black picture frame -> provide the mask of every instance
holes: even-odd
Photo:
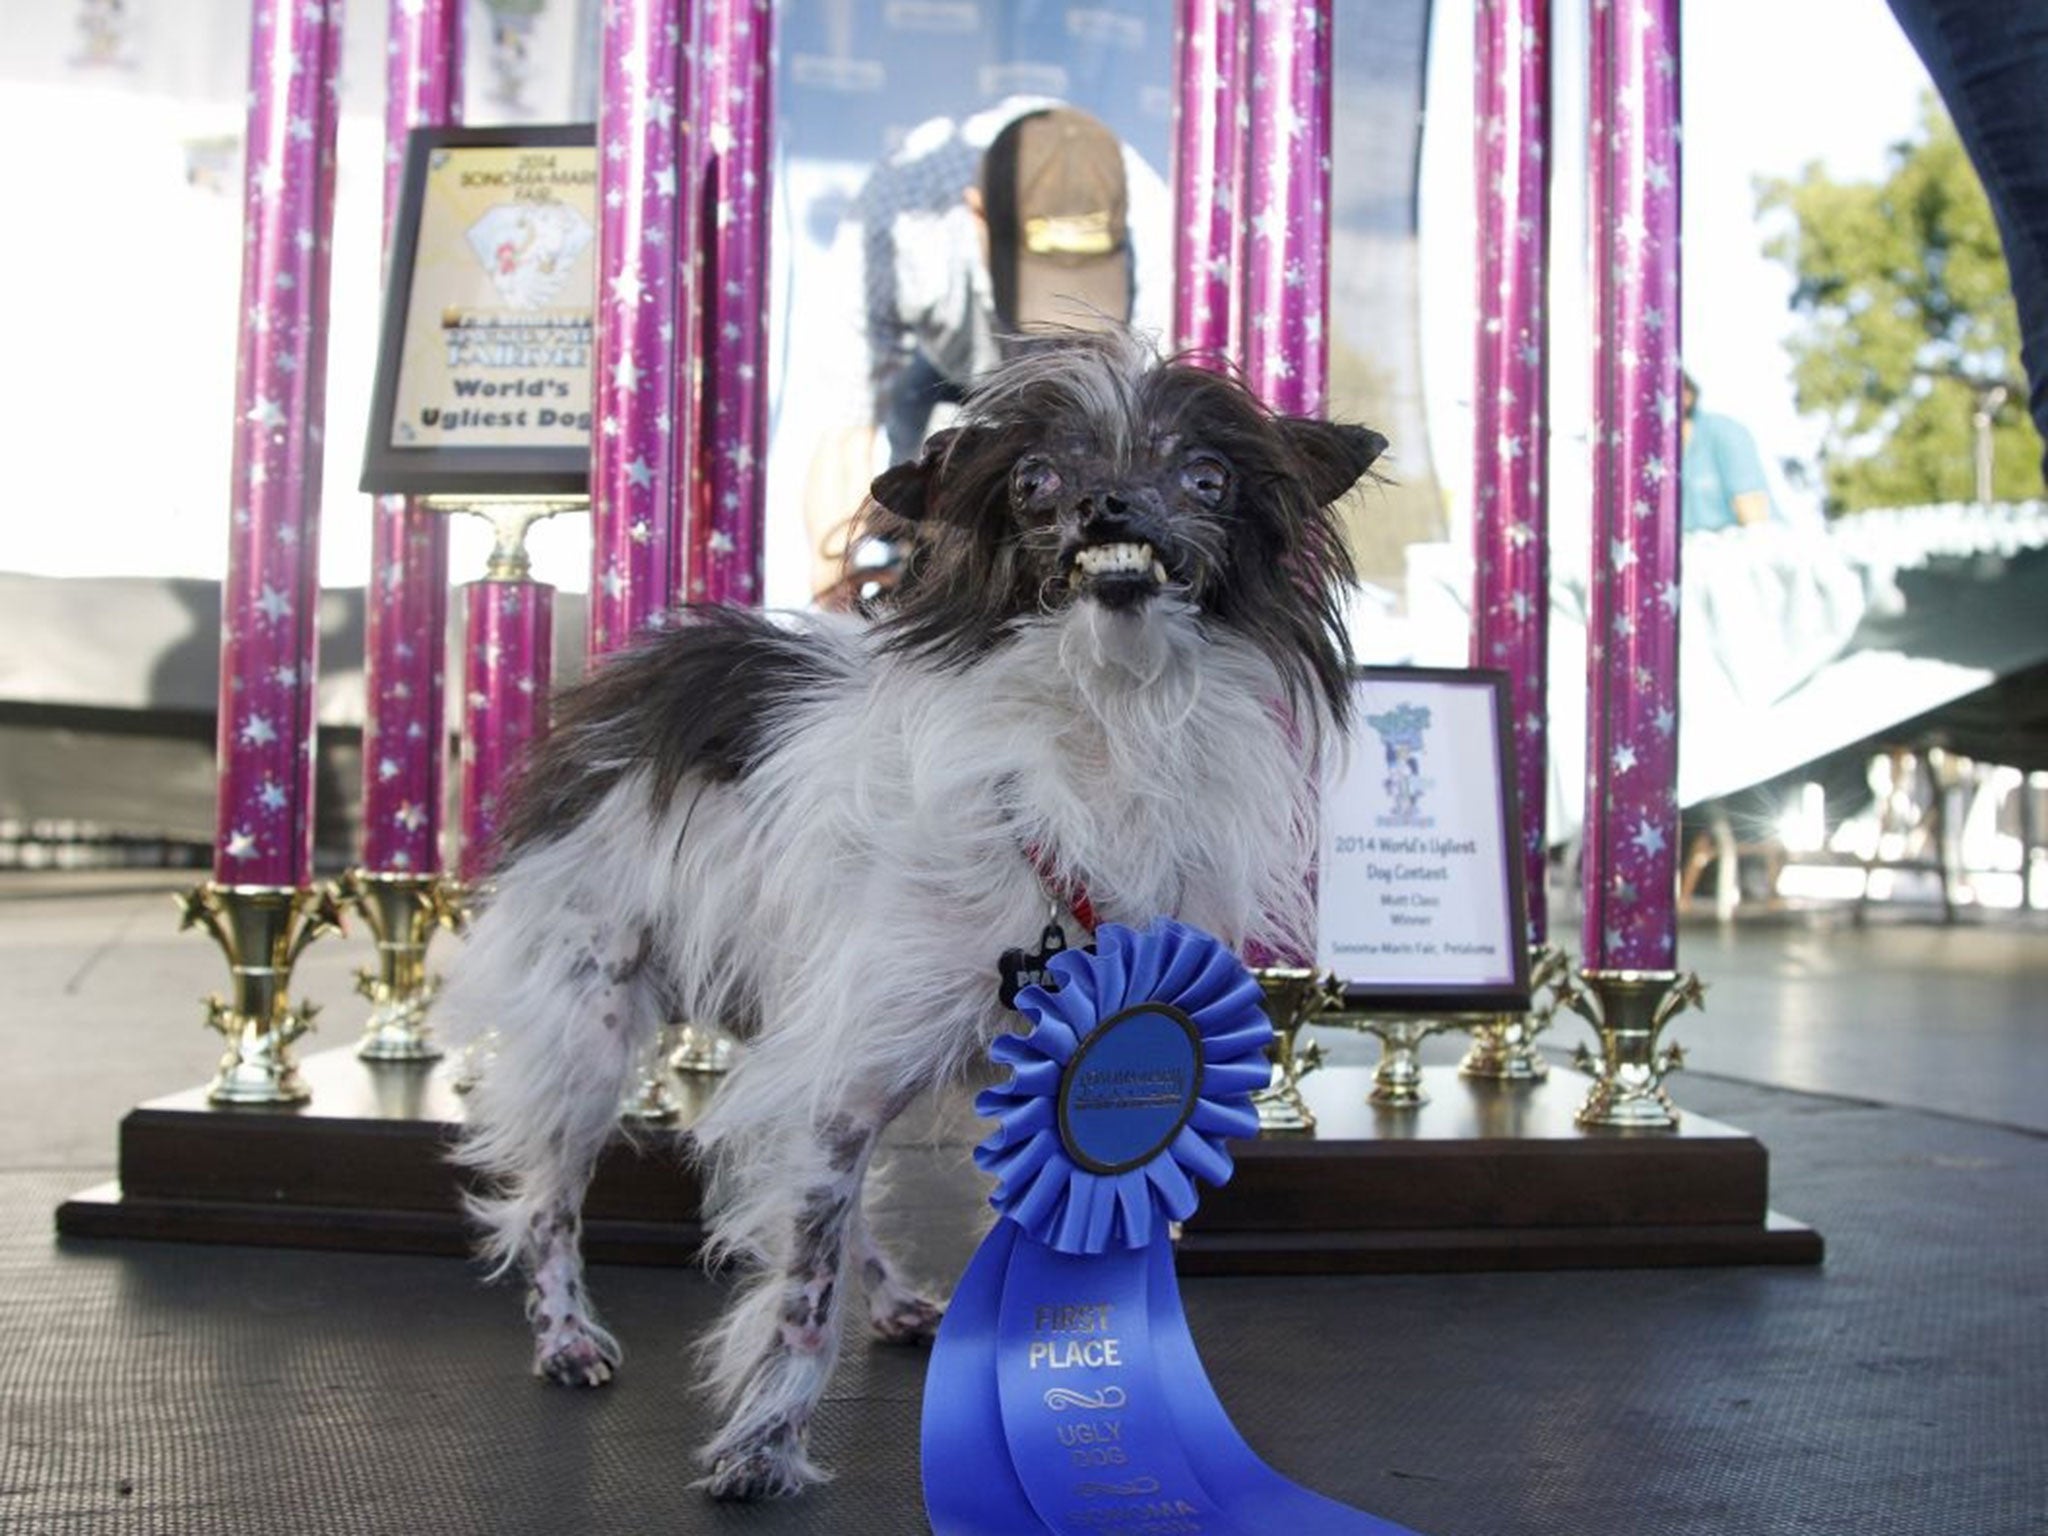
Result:
[[[1497,782],[1488,798],[1495,811],[1495,840],[1486,871],[1490,894],[1498,894],[1503,918],[1500,937],[1508,955],[1508,976],[1469,984],[1378,980],[1366,973],[1351,974],[1322,955],[1325,928],[1323,904],[1339,884],[1330,876],[1338,831],[1327,815],[1322,826],[1318,858],[1318,964],[1336,970],[1347,1009],[1362,1013],[1432,1015],[1527,1011],[1531,1001],[1528,907],[1508,674],[1501,670],[1418,667],[1359,667],[1351,674],[1354,702],[1363,685],[1404,685],[1420,691],[1447,689],[1483,690],[1490,695],[1491,742]],[[1371,760],[1369,735],[1354,734],[1345,783]],[[1364,710],[1356,711],[1354,733],[1365,732]]]
[[[589,149],[596,167],[594,124],[583,123],[476,127],[431,126],[413,129],[408,138],[386,281],[378,355],[360,490],[374,494],[439,495],[588,495],[591,451],[587,431],[581,445],[405,446],[396,443],[400,380],[406,353],[429,168],[436,153],[483,149]],[[597,297],[594,259],[590,303],[594,322]],[[594,327],[593,344],[585,371],[594,374]]]

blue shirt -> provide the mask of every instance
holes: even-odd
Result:
[[[1691,531],[1719,530],[1739,523],[1732,506],[1733,498],[1748,493],[1762,493],[1770,501],[1768,484],[1750,431],[1729,417],[1696,411],[1683,455],[1681,501],[1683,530]],[[1775,519],[1776,507],[1769,505],[1770,516]]]

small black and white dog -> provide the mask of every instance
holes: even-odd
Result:
[[[1268,413],[1240,385],[1114,335],[1061,342],[1004,366],[973,395],[959,424],[874,483],[869,526],[909,545],[906,573],[882,615],[774,621],[750,611],[700,611],[610,660],[570,696],[524,775],[493,893],[456,965],[443,1009],[457,1033],[496,1030],[462,1155],[495,1192],[477,1203],[492,1259],[527,1275],[538,1373],[570,1385],[606,1382],[620,1355],[587,1302],[578,1250],[580,1201],[634,1068],[664,1019],[714,1019],[749,1043],[693,1137],[710,1171],[711,1249],[746,1265],[743,1288],[707,1348],[727,1422],[706,1451],[709,1492],[725,1499],[792,1493],[822,1475],[805,1454],[806,1428],[838,1352],[841,1301],[858,1278],[879,1339],[929,1341],[941,1308],[907,1284],[865,1226],[860,1189],[879,1132],[916,1094],[976,1066],[1011,1018],[998,1004],[997,957],[1038,939],[1054,909],[1071,944],[1089,938],[1074,910],[1138,926],[1172,914],[1239,946],[1298,947],[1306,937],[1316,763],[1345,717],[1348,650],[1339,612],[1351,569],[1331,510],[1385,446],[1370,430]]]

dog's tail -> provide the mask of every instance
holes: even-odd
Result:
[[[577,901],[574,871],[552,866],[570,859],[572,851],[557,845],[532,850],[503,871],[495,895],[472,929],[442,1002],[456,1032],[479,1038],[482,1061],[465,1107],[466,1129],[455,1158],[482,1176],[466,1205],[482,1231],[481,1250],[495,1276],[529,1260],[553,1223],[575,1220],[598,1156],[618,1123],[622,1099],[635,1065],[650,1047],[661,1022],[660,964],[651,927]]]

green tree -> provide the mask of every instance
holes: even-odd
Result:
[[[1988,413],[1994,498],[2020,499],[2042,495],[2041,444],[2028,417],[2017,320],[2002,250],[1989,202],[1953,126],[1930,91],[1914,135],[1891,148],[1887,175],[1879,182],[1837,182],[1812,163],[1795,179],[1758,182],[1758,214],[1784,216],[1764,249],[1796,278],[1790,306],[1802,323],[1788,342],[1798,408],[1827,419],[1821,464],[1826,508],[1831,515],[1871,508],[1976,499],[1981,413]]]

